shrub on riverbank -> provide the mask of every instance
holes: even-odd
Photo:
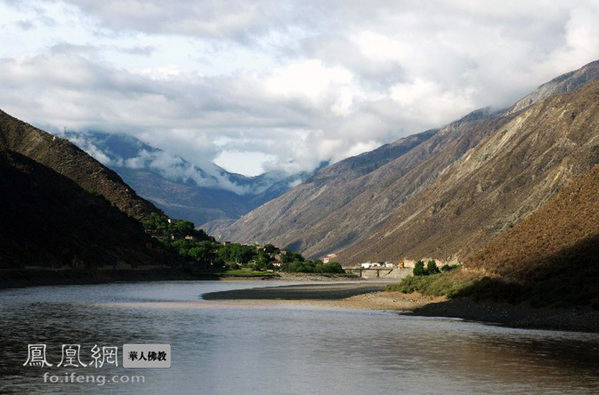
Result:
[[[424,261],[420,260],[415,263],[413,271],[413,276],[426,276],[436,274],[443,272],[448,272],[453,270],[459,267],[459,265],[449,265],[445,264],[439,269],[437,265],[435,260],[429,260],[425,268]]]
[[[320,260],[317,259],[312,261],[308,260],[301,261],[297,260],[293,262],[284,264],[281,266],[281,270],[285,272],[291,272],[314,273],[332,273],[330,274],[339,273],[345,273],[340,264],[336,262],[324,263]]]
[[[587,306],[599,311],[599,300],[596,289],[591,281],[584,282],[584,277],[575,275],[549,276],[543,281],[531,283],[519,282],[496,275],[490,275],[478,270],[466,270],[460,267],[456,270],[425,276],[408,276],[399,283],[388,285],[385,290],[407,293],[417,292],[429,296],[446,296],[450,298],[466,297],[476,301],[489,301],[509,303],[514,305],[526,303],[534,307],[550,307],[565,308]]]
[[[410,276],[403,279],[400,283],[388,285],[386,288],[387,291],[396,291],[406,293],[418,292],[425,295],[454,297],[459,296],[467,289],[473,286],[480,277],[473,275],[463,273],[460,269],[450,273],[446,272],[428,275]]]

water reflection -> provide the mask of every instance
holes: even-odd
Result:
[[[67,392],[156,393],[170,392],[219,394],[242,393],[302,394],[307,393],[507,393],[599,393],[599,341],[594,334],[520,330],[445,319],[410,318],[383,312],[301,306],[287,304],[250,307],[232,304],[204,303],[202,308],[178,308],[176,303],[166,308],[155,308],[153,301],[198,301],[200,293],[211,291],[216,287],[257,286],[249,284],[160,283],[151,285],[130,283],[93,286],[93,297],[88,287],[48,287],[0,292],[0,344],[3,354],[0,364],[0,393],[63,393]],[[54,363],[60,361],[62,344],[78,343],[87,351],[95,344],[120,346],[124,343],[170,343],[172,347],[172,369],[133,370],[146,375],[146,384],[100,387],[93,384],[49,384],[42,381],[43,370],[24,366],[28,343],[47,343],[48,359]],[[102,374],[131,374],[131,369],[109,367],[102,369]],[[61,375],[70,370],[53,368],[47,370]],[[136,302],[136,307],[115,304]]]

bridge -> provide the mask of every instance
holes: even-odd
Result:
[[[347,273],[356,274],[363,278],[374,277],[378,278],[385,277],[391,277],[401,279],[407,276],[412,272],[412,268],[386,267],[372,267],[370,268],[356,267],[343,268]]]

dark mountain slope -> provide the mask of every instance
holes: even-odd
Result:
[[[10,150],[17,152],[44,165],[69,178],[85,190],[93,190],[102,195],[121,210],[136,219],[141,219],[153,212],[161,212],[148,201],[141,198],[113,171],[107,168],[65,139],[58,138],[10,116],[4,112],[0,110],[0,143]]]
[[[487,295],[491,294],[508,299],[529,300],[536,304],[546,305],[558,302],[563,305],[591,305],[599,309],[599,191],[599,165],[573,181],[539,210],[493,240],[480,252],[465,263],[464,268],[471,271],[482,271],[489,276],[500,276],[502,280],[485,284],[491,288],[484,290]],[[505,288],[504,293],[490,291],[501,286]]]
[[[496,238],[472,258],[467,261],[466,267],[481,268],[488,272],[498,274],[514,280],[523,281],[531,278],[545,263],[549,263],[559,258],[563,261],[576,257],[561,253],[570,250],[575,250],[577,246],[588,244],[587,264],[591,265],[599,263],[599,244],[592,245],[585,241],[596,239],[599,233],[599,165],[572,182],[539,210]],[[570,265],[563,265],[564,272],[570,272]]]
[[[89,269],[107,265],[113,266],[120,262],[135,265],[165,263],[164,257],[151,248],[152,240],[144,231],[140,223],[122,212],[100,196],[85,191],[72,180],[18,153],[10,151],[0,144],[0,268],[21,268],[25,266],[70,267],[80,269]]]

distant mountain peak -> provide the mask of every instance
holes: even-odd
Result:
[[[210,230],[211,225],[205,223],[215,221],[220,223],[235,219],[287,191],[311,175],[307,173],[290,175],[275,171],[252,177],[231,173],[212,163],[207,163],[203,168],[189,162],[183,158],[147,144],[132,136],[118,133],[64,131],[59,133],[104,164],[117,172],[139,193],[173,217],[187,219]]]
[[[589,82],[599,79],[599,60],[596,60],[576,70],[563,74],[540,86],[532,92],[517,102],[514,106],[509,109],[508,114],[512,114],[552,96],[573,91],[579,88]]]

